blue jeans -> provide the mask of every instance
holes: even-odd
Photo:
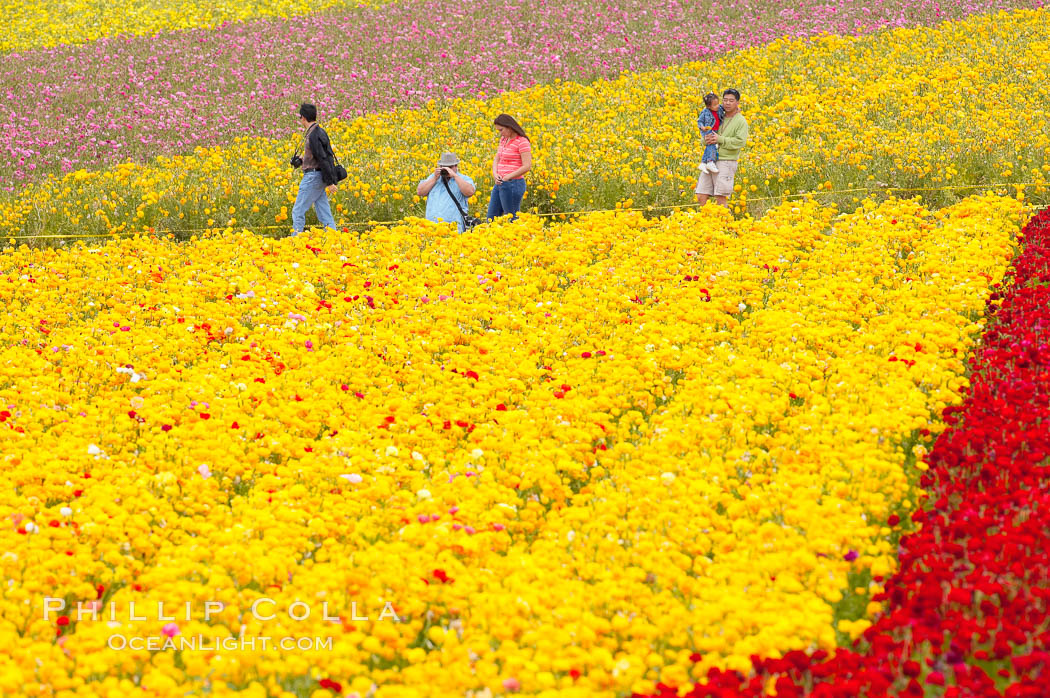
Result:
[[[705,147],[702,157],[702,163],[717,162],[718,158],[718,152],[717,145],[712,144]]]
[[[319,222],[322,226],[335,229],[336,225],[327,198],[321,172],[317,170],[305,173],[301,181],[297,197],[292,210],[293,236],[304,231],[306,212],[313,206]]]
[[[494,186],[491,193],[487,216],[489,220],[508,214],[512,214],[512,220],[516,219],[521,207],[521,203],[526,190],[526,183],[524,178],[517,178]]]

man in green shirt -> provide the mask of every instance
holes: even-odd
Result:
[[[725,112],[725,117],[721,122],[718,132],[709,132],[704,138],[704,145],[718,145],[717,174],[705,170],[701,173],[695,191],[698,203],[703,206],[713,194],[718,205],[728,207],[727,199],[734,191],[734,181],[740,154],[747,141],[749,133],[746,120],[740,111],[740,94],[736,89],[730,88],[723,91],[722,102]]]

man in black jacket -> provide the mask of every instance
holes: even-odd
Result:
[[[334,229],[336,225],[328,201],[326,191],[333,194],[337,189],[334,160],[334,156],[327,133],[316,122],[317,112],[315,104],[303,103],[299,110],[299,121],[306,129],[304,136],[304,151],[301,161],[303,176],[300,184],[297,198],[292,210],[293,236],[302,232],[305,226],[306,211],[313,205],[319,222],[323,226]]]

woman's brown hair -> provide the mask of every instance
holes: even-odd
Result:
[[[516,133],[516,134],[529,140],[528,137],[522,128],[514,118],[508,114],[503,113],[497,116],[494,121],[494,125],[502,126],[510,129]]]

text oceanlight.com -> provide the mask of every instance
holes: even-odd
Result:
[[[111,650],[158,651],[248,651],[252,652],[283,651],[307,652],[312,651],[331,651],[333,647],[333,637],[288,636],[282,637],[258,636],[230,637],[212,637],[200,635],[152,636],[144,637],[115,634],[108,637],[107,644]]]

